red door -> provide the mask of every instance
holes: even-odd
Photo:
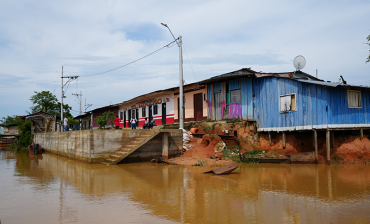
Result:
[[[199,94],[194,94],[194,120],[197,121],[201,121],[203,118],[203,106],[202,97],[202,93],[197,93]]]

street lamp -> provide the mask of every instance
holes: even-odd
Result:
[[[180,114],[179,121],[179,128],[182,129],[184,128],[184,105],[183,100],[184,102],[183,93],[183,68],[182,49],[182,38],[180,35],[178,43],[177,40],[174,36],[167,24],[161,23],[163,26],[167,27],[171,34],[175,40],[179,48],[179,111],[180,109],[179,116]]]

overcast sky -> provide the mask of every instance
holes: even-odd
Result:
[[[370,63],[365,63],[369,50],[364,43],[370,32],[370,1],[339,1],[288,1],[207,0],[167,1],[163,0],[137,1],[94,1],[43,1],[1,0],[0,8],[0,118],[9,115],[25,115],[32,105],[29,99],[36,91],[52,91],[60,101],[61,91],[61,70],[64,65],[64,76],[81,76],[77,81],[73,81],[68,87],[65,100],[73,109],[72,114],[76,116],[79,112],[79,105],[72,93],[82,92],[83,101],[94,105],[87,110],[107,105],[121,102],[152,91],[178,86],[178,47],[174,45],[131,65],[102,75],[86,76],[121,66],[148,54],[170,43],[173,39],[168,30],[159,23],[167,23],[175,36],[183,35],[184,80],[187,84],[250,66],[254,71],[273,72],[294,71],[293,60],[297,55],[303,55],[307,62],[303,71],[314,76],[317,68],[319,78],[337,82],[341,74],[349,84],[370,85]]]

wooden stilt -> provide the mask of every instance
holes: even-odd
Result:
[[[314,137],[315,139],[314,134],[314,130],[312,133],[312,146],[314,151],[315,149],[315,144]]]
[[[331,143],[331,148],[334,148],[334,131],[331,131],[330,135],[331,133],[330,137]]]
[[[363,139],[363,129],[360,129],[361,139]]]
[[[330,165],[330,130],[326,130],[326,142],[327,158],[327,165]]]
[[[286,136],[285,132],[282,132],[282,137],[283,145],[283,149],[285,149],[286,145]]]
[[[318,163],[318,147],[317,136],[317,132],[318,131],[314,130],[314,141],[315,155],[315,161],[317,165]]]
[[[268,132],[269,136],[269,143],[271,147],[271,132]]]

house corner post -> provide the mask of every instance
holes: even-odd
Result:
[[[326,131],[326,143],[327,159],[327,165],[330,165],[331,161],[330,160],[330,131],[328,128]]]
[[[283,130],[282,134],[283,148],[284,150],[286,147],[286,134]]]
[[[315,155],[315,163],[318,164],[318,149],[317,134],[317,130],[315,129],[313,133],[314,135],[314,141]]]

